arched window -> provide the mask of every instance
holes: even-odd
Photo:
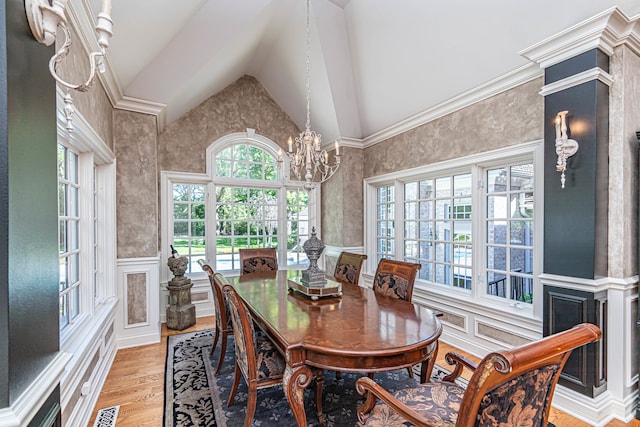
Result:
[[[212,143],[207,150],[207,176],[164,172],[171,196],[171,207],[167,210],[171,217],[167,238],[182,257],[186,256],[190,259],[188,272],[197,273],[201,271],[197,261],[204,258],[216,271],[235,272],[239,270],[239,250],[243,248],[255,248],[272,247],[277,249],[279,265],[283,268],[295,268],[307,265],[308,261],[302,247],[310,234],[311,226],[315,224],[314,192],[308,193],[298,182],[288,182],[286,159],[281,158],[279,146],[268,139],[250,132],[231,134]]]

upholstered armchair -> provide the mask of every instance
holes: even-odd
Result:
[[[212,292],[216,316],[214,338],[211,350],[212,355],[220,338],[221,344],[221,350],[215,373],[219,374],[226,351],[228,338],[233,332],[229,316],[229,312],[224,299],[221,286],[219,280],[216,280],[214,270],[203,260],[199,260],[198,262],[202,268],[208,275]]]
[[[254,417],[257,403],[257,393],[259,389],[281,385],[286,364],[285,360],[274,345],[265,334],[256,334],[252,320],[243,302],[233,287],[222,277],[223,288],[229,308],[234,332],[235,348],[235,364],[234,379],[228,402],[228,406],[232,405],[238,390],[241,377],[244,377],[248,387],[247,404],[244,426],[249,427]],[[316,385],[316,402],[318,413],[322,413],[322,396],[323,380],[322,371],[315,369]]]
[[[337,260],[334,272],[334,278],[335,280],[344,284],[349,284],[358,285],[360,273],[363,262],[367,259],[367,255],[361,254],[356,254],[342,251]]]
[[[239,249],[240,261],[240,273],[241,275],[259,272],[278,271],[277,253],[275,248],[258,248],[256,249]]]
[[[573,349],[600,339],[602,335],[598,326],[586,323],[513,349],[490,353],[477,366],[469,360],[455,353],[448,353],[445,360],[454,367],[452,372],[441,381],[422,384],[415,387],[401,390],[391,394],[367,377],[356,380],[356,390],[363,395],[367,393],[365,402],[358,408],[359,426],[454,426],[458,427],[485,426],[547,426],[554,391],[561,372]],[[473,374],[466,388],[455,382],[465,368],[471,369]]]
[[[382,258],[379,262],[373,280],[373,288],[374,292],[391,297],[402,299],[407,301],[411,301],[417,271],[421,268],[421,264],[393,260]]]

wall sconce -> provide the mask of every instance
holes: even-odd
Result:
[[[71,90],[86,92],[93,82],[97,71],[105,73],[104,58],[112,33],[113,22],[111,18],[111,0],[102,0],[101,11],[98,15],[96,29],[100,50],[89,54],[90,74],[86,82],[79,84],[68,83],[59,76],[56,70],[58,65],[69,52],[71,44],[70,33],[65,15],[65,11],[68,0],[53,0],[51,5],[48,0],[25,0],[25,10],[33,36],[39,42],[47,46],[51,45],[55,42],[58,26],[64,31],[65,40],[63,45],[50,60],[49,67],[51,74],[58,83],[67,88],[67,93],[64,99],[64,111],[67,124],[66,129],[73,131],[72,117],[75,111],[71,94]]]
[[[556,170],[561,173],[561,188],[565,189],[565,172],[567,165],[567,159],[572,156],[575,155],[579,148],[578,142],[572,139],[568,139],[567,134],[566,116],[569,111],[562,111],[557,114],[555,122],[556,130],[556,144],[555,142],[556,153],[558,157],[556,166]]]

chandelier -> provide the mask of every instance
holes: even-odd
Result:
[[[340,147],[337,141],[335,143],[335,160],[333,164],[329,164],[329,153],[325,150],[321,149],[321,135],[311,130],[310,121],[310,26],[309,16],[310,6],[309,0],[307,0],[306,33],[306,88],[307,92],[306,101],[306,119],[305,130],[293,141],[291,137],[288,138],[288,148],[287,155],[290,161],[292,170],[299,181],[304,178],[305,183],[304,188],[309,191],[317,184],[326,181],[335,173],[339,166],[341,157],[339,151]]]

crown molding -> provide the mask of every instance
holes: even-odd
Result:
[[[616,47],[625,44],[637,54],[640,55],[640,15],[630,19],[620,10],[616,7],[612,7],[599,14],[563,31],[519,52],[520,55],[539,65],[543,69],[595,48],[599,49],[611,56]]]
[[[166,104],[129,97],[124,95],[118,81],[109,57],[108,48],[104,60],[106,69],[105,73],[98,73],[97,75],[104,89],[106,94],[114,108],[136,112],[157,116],[157,121],[158,131],[160,132],[164,129],[166,121]],[[87,0],[69,0],[68,6],[66,10],[69,21],[71,25],[75,30],[78,35],[81,44],[85,52],[92,52],[100,49],[95,36],[95,30],[96,22]]]
[[[88,53],[100,50],[95,33],[96,22],[87,0],[69,0],[66,10],[67,17],[71,26],[76,32],[79,38],[84,51]],[[123,95],[109,58],[109,53],[107,49],[104,61],[106,72],[96,74],[102,85],[106,94],[113,106]]]
[[[608,73],[598,67],[596,67],[585,71],[554,82],[543,86],[540,91],[540,95],[545,96],[585,83],[589,81],[596,80],[600,81],[608,86],[613,85],[613,77]]]
[[[429,122],[462,109],[500,93],[508,90],[533,80],[542,76],[542,71],[532,64],[528,64],[515,70],[474,88],[438,105],[428,109],[372,135],[363,139],[363,148],[366,148],[386,140],[392,137],[408,131]]]
[[[166,109],[167,105],[162,103],[135,98],[126,96],[122,96],[120,100],[114,105],[114,108],[124,110],[146,114],[157,116],[157,124],[158,132],[162,132],[164,130],[166,123]]]

